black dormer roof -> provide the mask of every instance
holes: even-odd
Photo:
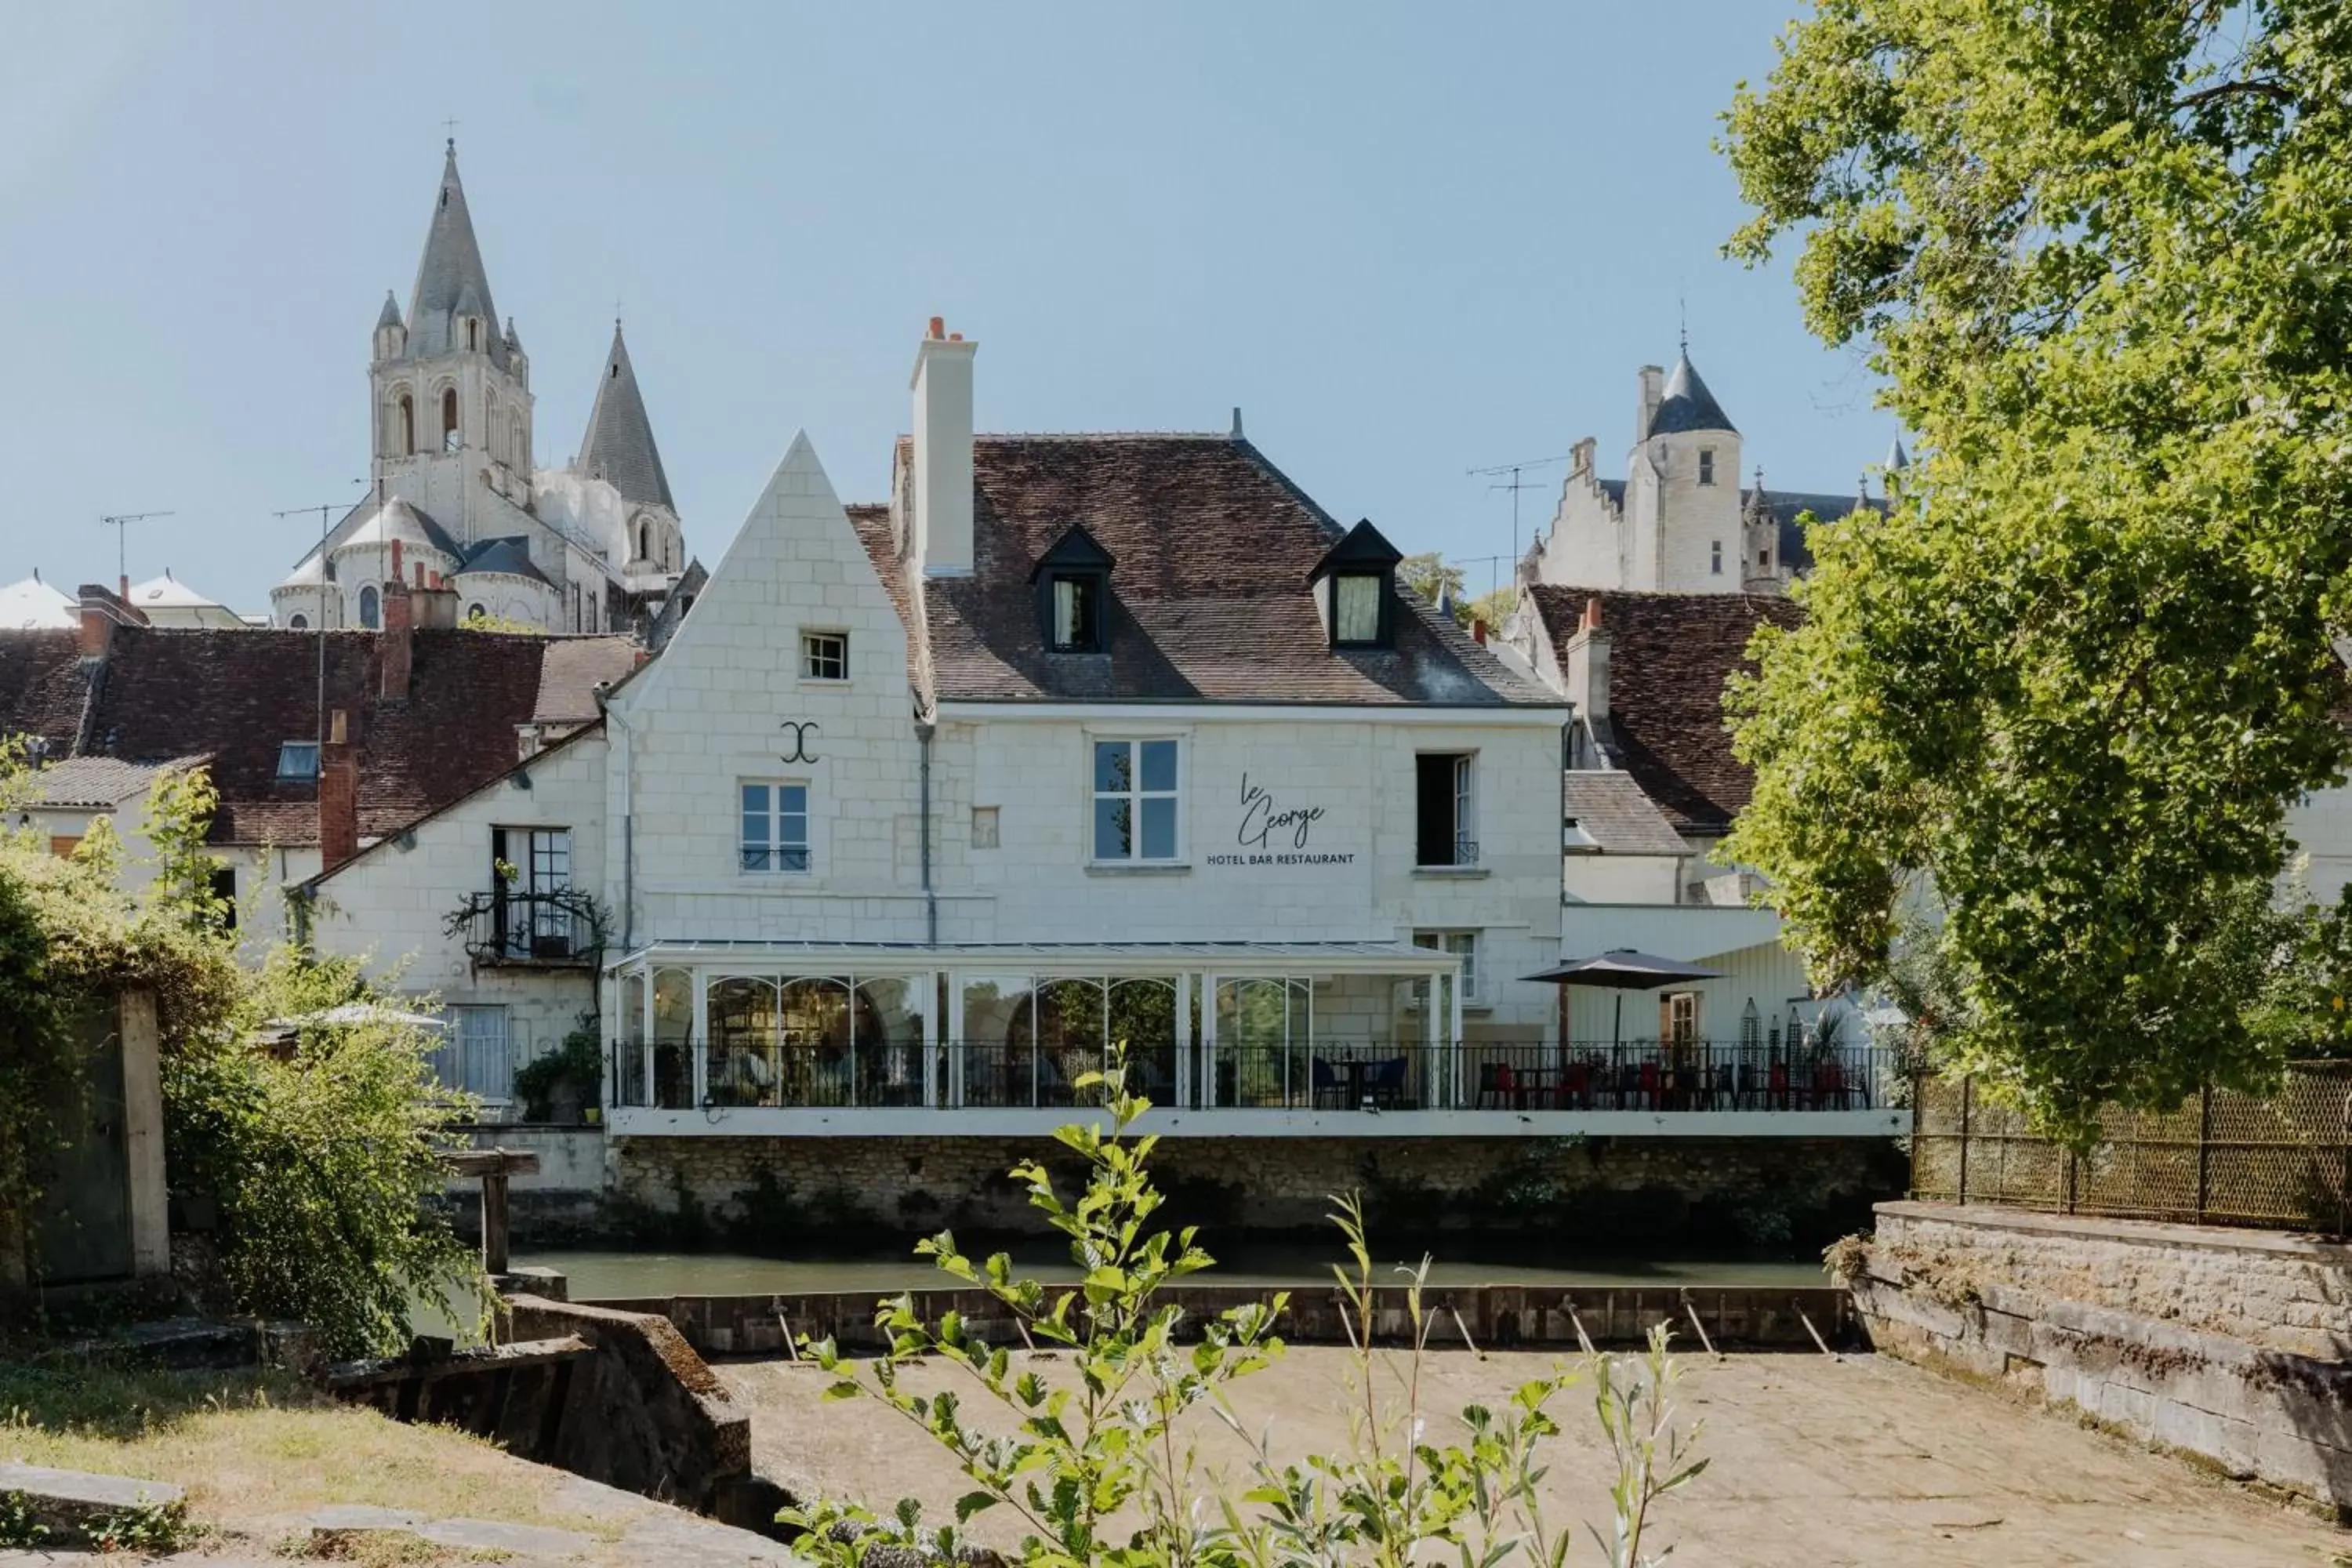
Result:
[[[1033,582],[1050,573],[1087,571],[1108,574],[1115,564],[1114,558],[1081,523],[1073,523],[1040,558],[1030,577]]]
[[[1384,571],[1392,569],[1404,556],[1366,519],[1360,521],[1321,558],[1308,576],[1310,584],[1342,571]]]

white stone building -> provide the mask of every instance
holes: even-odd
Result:
[[[564,468],[536,468],[530,365],[510,317],[500,325],[450,144],[406,314],[388,292],[373,331],[370,370],[371,490],[272,591],[274,621],[283,628],[377,629],[394,543],[403,549],[412,589],[445,583],[458,592],[461,616],[573,634],[620,631],[656,614],[687,566],[684,535],[618,321],[579,454]]]
[[[591,1005],[580,952],[596,948],[608,1131],[621,1139],[1042,1133],[1091,1100],[1076,1080],[1123,1043],[1167,1132],[1262,1136],[1723,1131],[1730,1109],[1612,1093],[1559,1100],[1559,991],[1525,978],[1561,953],[1560,840],[1565,701],[1394,583],[1395,552],[1369,522],[1343,530],[1238,435],[974,436],[973,346],[934,327],[915,363],[913,437],[900,441],[887,504],[844,507],[805,439],[796,439],[695,606],[657,657],[601,696],[602,720],[317,879],[320,947],[414,958],[410,980],[506,1012],[505,1037],[546,1041]],[[435,916],[472,898],[502,910],[502,938],[450,939]],[[1772,1118],[1768,1131],[1858,1132],[1843,1112]]]
[[[1520,584],[1672,593],[1776,594],[1811,563],[1798,520],[1804,512],[1830,521],[1874,504],[1862,486],[1849,495],[1766,491],[1760,469],[1752,487],[1742,489],[1743,439],[1691,362],[1685,347],[1670,374],[1653,365],[1640,369],[1635,435],[1622,479],[1602,479],[1595,464],[1596,440],[1589,436],[1576,443],[1555,517],[1518,565]],[[1906,465],[1899,441],[1886,459],[1891,473]]]

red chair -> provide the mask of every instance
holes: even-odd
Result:
[[[1842,1110],[1847,1109],[1847,1095],[1843,1065],[1833,1062],[1823,1065],[1817,1075],[1816,1108],[1826,1109],[1832,1107]]]
[[[1660,1103],[1661,1072],[1656,1063],[1643,1063],[1639,1070],[1639,1091],[1642,1100],[1654,1110]]]
[[[1563,1106],[1573,1106],[1581,1110],[1591,1106],[1590,1068],[1581,1063],[1569,1066],[1564,1071],[1559,1100]]]
[[[1768,1079],[1767,1108],[1774,1110],[1786,1110],[1790,1108],[1790,1089],[1787,1068],[1783,1065],[1775,1063],[1770,1067]]]

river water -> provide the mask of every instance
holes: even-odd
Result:
[[[517,1265],[555,1268],[567,1276],[574,1300],[858,1291],[880,1294],[956,1283],[919,1258],[781,1259],[748,1256],[580,1250],[516,1254]],[[1759,1289],[1820,1287],[1831,1283],[1821,1264],[1798,1261],[1743,1261],[1610,1258],[1538,1266],[1505,1262],[1442,1261],[1432,1268],[1433,1286],[1520,1285],[1554,1289]],[[1330,1258],[1304,1250],[1239,1250],[1194,1279],[1202,1283],[1295,1288],[1328,1284]],[[1049,1251],[1014,1258],[1021,1272],[1049,1283],[1075,1280],[1076,1268]],[[1376,1283],[1402,1283],[1402,1276],[1382,1271]]]

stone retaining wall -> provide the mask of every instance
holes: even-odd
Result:
[[[1542,1233],[1548,1239],[1598,1247],[1750,1241],[1814,1246],[1864,1223],[1871,1204],[1902,1190],[1904,1168],[1890,1139],[1672,1138],[1448,1138],[1163,1139],[1151,1162],[1172,1214],[1217,1234],[1321,1227],[1334,1193],[1360,1192],[1372,1224],[1389,1236],[1456,1234],[1465,1228]],[[614,1197],[644,1215],[680,1215],[726,1234],[712,1240],[756,1248],[822,1233],[923,1235],[942,1227],[1020,1234],[1043,1229],[1006,1170],[1031,1157],[1067,1170],[1068,1153],[1052,1142],[980,1138],[637,1138],[613,1140]]]
[[[1638,1345],[1659,1322],[1668,1324],[1684,1352],[1697,1352],[1699,1326],[1715,1345],[1816,1351],[1816,1332],[1832,1346],[1854,1342],[1847,1292],[1836,1288],[1698,1289],[1591,1288],[1570,1292],[1555,1287],[1485,1286],[1430,1289],[1424,1297],[1431,1345],[1439,1349],[1577,1348],[1580,1331],[1594,1344]],[[845,1351],[873,1352],[887,1347],[874,1323],[877,1292],[868,1290],[769,1295],[672,1297],[599,1302],[606,1310],[667,1318],[696,1350],[707,1354],[783,1355],[785,1333],[833,1339]],[[931,1323],[953,1310],[990,1342],[1016,1343],[1020,1332],[1001,1303],[982,1289],[928,1289],[910,1292],[918,1316]],[[1274,1331],[1288,1342],[1345,1344],[1349,1335],[1340,1299],[1328,1288],[1292,1289]],[[1181,1305],[1193,1323],[1272,1295],[1265,1288],[1186,1283],[1168,1288],[1160,1299]],[[1402,1342],[1411,1331],[1402,1289],[1379,1288],[1374,1333],[1385,1342]]]
[[[2094,1219],[1989,1207],[1891,1202],[1878,1206],[1876,1231],[1851,1283],[1856,1311],[1880,1351],[1988,1379],[2054,1405],[2071,1405],[2136,1438],[2190,1454],[2238,1478],[2270,1484],[2342,1510],[2352,1505],[2352,1247],[2280,1233]]]

